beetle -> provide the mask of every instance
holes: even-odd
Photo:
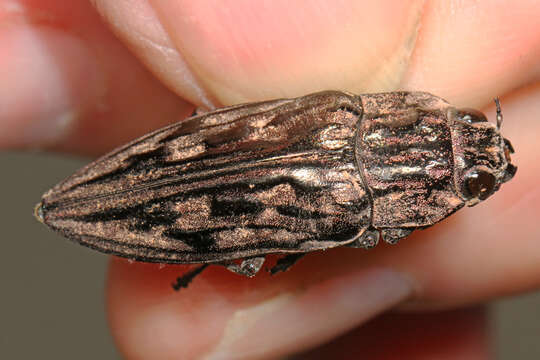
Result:
[[[284,254],[270,272],[284,271],[305,253],[342,246],[370,249],[381,240],[394,244],[415,230],[430,227],[466,205],[472,206],[486,199],[514,176],[517,168],[511,162],[512,144],[500,134],[502,115],[497,99],[497,124],[490,123],[483,114],[475,110],[456,108],[441,98],[424,92],[396,92],[356,95],[337,91],[325,91],[291,99],[282,99],[237,105],[198,115],[148,134],[117,149],[86,166],[44,194],[34,213],[38,219],[64,236],[90,248],[140,261],[165,263],[204,264],[178,279],[173,288],[184,287],[209,264],[220,264],[239,274],[253,276],[262,268],[266,254]]]

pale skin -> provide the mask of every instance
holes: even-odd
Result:
[[[0,147],[4,149],[36,148],[95,156],[148,131],[189,116],[197,105],[206,108],[257,100],[300,95],[328,88],[360,93],[401,89],[430,91],[459,106],[484,109],[492,122],[496,121],[492,97],[500,96],[505,119],[501,130],[517,149],[512,161],[519,167],[516,177],[485,203],[462,211],[428,230],[416,232],[397,246],[383,245],[373,250],[337,249],[306,256],[287,273],[271,276],[264,271],[251,280],[234,274],[221,267],[210,267],[187,289],[174,293],[169,284],[189,266],[165,266],[129,262],[116,258],[111,260],[107,290],[109,321],[117,346],[125,358],[274,358],[306,351],[304,358],[340,358],[352,354],[390,359],[398,350],[402,358],[490,358],[483,304],[503,296],[540,288],[540,251],[537,227],[540,210],[538,143],[540,111],[540,4],[535,0],[397,2],[321,1],[226,2],[209,5],[196,1],[94,0],[95,9],[87,1],[27,0],[0,2],[0,73]],[[367,320],[394,310],[366,325]],[[413,337],[410,328],[421,332]]]

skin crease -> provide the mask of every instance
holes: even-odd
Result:
[[[513,161],[519,168],[516,177],[485,203],[461,211],[436,226],[413,234],[397,246],[382,245],[368,252],[357,249],[335,249],[309,255],[288,272],[271,277],[265,271],[250,280],[212,266],[187,289],[173,294],[169,284],[189,267],[111,261],[107,297],[111,329],[121,353],[129,359],[158,358],[274,358],[305,351],[301,358],[353,357],[361,348],[366,358],[387,359],[400,350],[400,358],[438,358],[481,359],[490,357],[482,304],[499,297],[537,289],[540,284],[540,255],[536,225],[540,208],[540,190],[536,189],[540,170],[536,157],[540,109],[540,33],[536,32],[540,9],[537,1],[452,1],[406,2],[311,1],[308,6],[289,1],[215,3],[186,1],[93,1],[104,22],[86,1],[20,0],[0,3],[0,54],[0,76],[0,148],[40,148],[73,153],[97,155],[147,131],[189,116],[195,105],[207,107],[286,96],[295,96],[329,88],[361,93],[399,89],[429,91],[461,107],[485,108],[489,121],[495,120],[491,98],[500,95],[505,120],[501,131],[515,146]],[[420,329],[439,329],[409,338],[415,346],[402,350],[411,328]],[[394,308],[407,314],[389,314],[365,324],[369,319]],[[361,346],[368,334],[379,340]]]

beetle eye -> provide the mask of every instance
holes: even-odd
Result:
[[[477,198],[481,200],[485,200],[487,198],[493,193],[495,187],[496,181],[495,176],[489,172],[481,170],[471,170],[465,177],[465,185],[467,194],[472,198]]]
[[[457,117],[462,121],[470,123],[487,122],[487,119],[485,115],[481,112],[477,110],[473,109],[459,109],[457,112]]]

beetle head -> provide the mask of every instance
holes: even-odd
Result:
[[[487,198],[500,188],[502,183],[509,181],[514,175],[517,169],[511,162],[510,154],[514,152],[511,143],[500,134],[500,125],[502,121],[502,116],[497,100],[497,125],[489,122],[483,113],[470,109],[451,109],[449,115],[452,125],[452,139],[454,151],[455,181],[456,190],[460,197],[465,201],[468,206],[472,206]]]

